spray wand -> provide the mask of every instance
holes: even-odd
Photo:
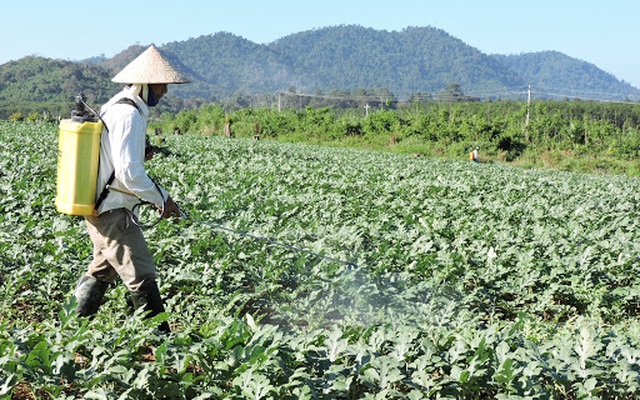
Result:
[[[207,226],[213,229],[221,230],[241,236],[246,237],[295,251],[308,254],[316,257],[343,264],[353,269],[358,268],[358,265],[350,261],[346,261],[331,257],[305,249],[280,242],[272,239],[259,236],[246,232],[237,230],[217,224],[193,218],[180,207],[180,218]],[[116,191],[128,195],[137,197],[134,193],[128,190],[107,185],[107,189]],[[144,228],[150,227],[155,225],[163,218],[161,217],[151,225],[140,225]],[[142,201],[137,205],[150,204],[149,202]]]

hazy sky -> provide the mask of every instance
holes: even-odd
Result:
[[[640,17],[640,0],[541,0],[529,1],[507,0],[369,0],[365,1],[249,0],[242,1],[184,0],[179,1],[111,0],[107,2],[32,0],[4,0],[0,14],[0,64],[30,55],[69,60],[77,60],[100,55],[110,57],[134,44],[147,45],[153,43],[159,45],[223,31],[232,33],[258,43],[268,43],[290,34],[322,27],[353,24],[381,30],[398,31],[410,26],[428,26],[439,28],[485,53],[513,54],[549,50],[554,50],[593,64],[640,89],[640,33],[637,28]]]

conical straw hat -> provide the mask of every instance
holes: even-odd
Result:
[[[131,84],[171,84],[188,83],[189,81],[185,76],[164,57],[154,45],[152,45],[125,67],[112,80],[113,82]]]

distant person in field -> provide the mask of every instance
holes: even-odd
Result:
[[[101,138],[99,170],[97,187],[96,216],[86,216],[86,223],[93,245],[93,259],[86,272],[79,279],[74,293],[77,300],[77,313],[82,316],[90,316],[98,311],[108,286],[115,284],[119,278],[126,286],[131,295],[133,306],[148,311],[149,318],[165,311],[158,287],[156,267],[140,228],[135,222],[132,209],[140,199],[154,204],[161,211],[164,218],[180,217],[180,209],[165,190],[147,176],[143,163],[153,155],[145,151],[149,107],[154,107],[167,91],[167,84],[188,83],[187,79],[163,57],[156,47],[152,45],[113,78],[114,82],[126,84],[123,90],[111,98],[101,109],[100,113],[106,126]],[[136,196],[108,190],[106,185],[132,192]],[[163,331],[170,331],[168,323],[164,322],[158,328]]]
[[[476,147],[470,154],[470,159],[471,161],[476,163],[479,162],[479,147]]]

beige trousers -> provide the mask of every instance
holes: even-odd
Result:
[[[89,216],[85,218],[89,234],[93,243],[93,259],[88,268],[87,274],[101,281],[115,283],[119,276],[130,291],[136,292],[145,280],[155,280],[157,276],[155,265],[141,230],[139,226],[134,223],[130,211],[122,208],[103,212],[99,217]]]

